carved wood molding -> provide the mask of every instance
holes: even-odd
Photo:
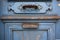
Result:
[[[60,19],[60,16],[2,16],[0,19],[34,19],[43,20],[43,19],[45,20],[50,19],[54,19],[52,20],[56,19]]]

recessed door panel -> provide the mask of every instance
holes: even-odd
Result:
[[[20,31],[16,30],[18,31],[13,31],[13,36],[12,40],[47,40],[47,31]]]

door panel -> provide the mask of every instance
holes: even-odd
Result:
[[[5,23],[5,40],[55,40],[55,23],[39,23],[39,27],[36,29],[26,29],[22,27],[22,23]]]
[[[13,40],[47,40],[47,31],[13,31]]]

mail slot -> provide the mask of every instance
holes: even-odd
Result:
[[[29,8],[38,9],[38,6],[34,5],[25,5],[24,4],[23,9]]]
[[[24,28],[38,28],[39,24],[37,23],[23,23],[22,26]]]

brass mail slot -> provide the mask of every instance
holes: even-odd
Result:
[[[23,28],[38,28],[38,25],[40,24],[36,23],[23,23]]]

